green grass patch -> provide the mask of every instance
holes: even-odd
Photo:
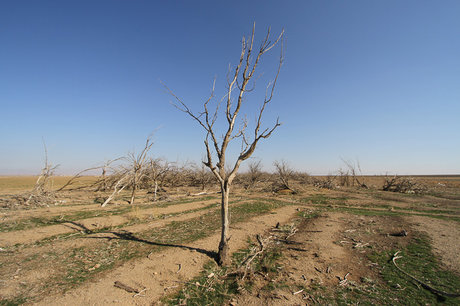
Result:
[[[381,266],[381,273],[384,283],[380,289],[382,301],[391,303],[395,302],[405,305],[418,305],[435,304],[441,302],[446,305],[459,305],[459,299],[440,297],[423,288],[408,277],[396,269],[391,260],[392,257],[396,250],[388,252],[373,253],[370,257],[371,261],[376,262]],[[460,286],[460,277],[452,272],[442,269],[438,260],[434,255],[428,237],[419,233],[401,253],[402,258],[397,261],[398,265],[405,271],[422,281],[437,289],[452,293],[458,293]]]
[[[10,299],[4,299],[0,300],[0,305],[3,306],[14,306],[21,305],[27,302],[27,298],[21,297],[16,297],[18,298]]]
[[[330,198],[325,195],[321,194],[315,194],[301,199],[300,201],[303,202],[307,203],[311,202],[313,204],[326,204],[330,203]]]
[[[432,305],[436,304],[451,305],[459,305],[459,299],[439,296],[427,290],[397,269],[391,260],[396,250],[380,252],[376,251],[368,256],[370,262],[377,263],[381,276],[377,279],[362,277],[359,282],[351,282],[345,287],[334,287],[312,286],[307,290],[320,304],[345,305],[363,304],[368,305],[374,304],[385,305]],[[425,235],[419,234],[400,252],[403,257],[396,262],[405,271],[420,280],[439,290],[451,293],[458,293],[460,286],[460,277],[454,273],[442,269],[437,259],[433,254],[429,239]]]

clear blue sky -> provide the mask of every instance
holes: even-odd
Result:
[[[341,166],[341,159],[359,159],[364,172],[370,174],[396,173],[401,174],[459,174],[460,167],[460,1],[116,1],[10,1],[0,2],[0,174],[38,173],[43,161],[42,136],[46,141],[51,162],[61,165],[61,173],[70,173],[141,148],[146,137],[156,129],[152,153],[173,161],[199,161],[204,153],[203,132],[193,121],[170,105],[171,98],[160,84],[160,78],[195,110],[199,110],[202,102],[208,96],[213,76],[217,77],[217,94],[223,91],[228,63],[235,63],[239,57],[241,36],[249,34],[255,20],[258,40],[270,25],[275,35],[285,28],[285,60],[273,101],[267,110],[266,125],[279,116],[283,124],[272,137],[260,145],[253,156],[261,159],[268,171],[275,159],[285,159],[297,168],[315,174],[333,173]],[[258,87],[263,91],[265,81],[273,77],[275,62],[279,53],[278,48],[266,57],[259,70],[263,75]],[[248,96],[248,119],[252,121],[260,100],[260,91]]]

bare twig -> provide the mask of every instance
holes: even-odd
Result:
[[[115,281],[114,286],[116,287],[124,290],[131,293],[139,293],[139,290],[136,289],[124,284],[123,283],[119,281]]]

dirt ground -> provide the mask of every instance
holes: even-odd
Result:
[[[214,193],[197,197],[191,197],[180,191],[166,201],[150,202],[148,194],[140,192],[139,205],[130,206],[121,200],[103,209],[93,200],[101,195],[80,191],[63,193],[60,204],[26,209],[0,209],[0,300],[1,304],[110,305],[151,305],[165,302],[164,298],[178,291],[201,272],[206,262],[212,260],[219,240],[219,195]],[[369,258],[377,251],[392,251],[406,248],[421,232],[428,237],[434,254],[444,268],[460,277],[460,178],[444,177],[424,179],[432,186],[433,192],[422,195],[400,194],[373,189],[343,188],[332,190],[300,185],[297,194],[274,194],[261,188],[255,191],[236,190],[232,196],[231,253],[244,248],[249,238],[254,238],[256,234],[266,235],[276,224],[296,224],[298,231],[291,239],[291,244],[284,246],[282,257],[278,261],[280,272],[273,277],[263,273],[252,275],[252,288],[228,299],[230,305],[302,305],[320,302],[312,288],[342,289],[344,283],[359,286],[371,280],[382,281],[382,273]],[[34,182],[2,177],[0,181],[0,197],[9,200]],[[114,286],[116,281],[136,290],[134,292]],[[316,217],[299,219],[299,212]]]

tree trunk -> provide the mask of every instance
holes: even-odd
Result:
[[[136,189],[137,185],[136,177],[134,177],[133,182],[132,193],[130,203],[131,205],[134,204],[135,198]]]
[[[221,194],[222,198],[221,203],[221,220],[222,218],[221,240],[219,244],[219,248],[217,261],[220,266],[228,264],[228,242],[230,238],[228,237],[229,231],[229,222],[230,224],[229,215],[229,196],[230,190],[228,182],[221,183]]]
[[[102,186],[104,192],[105,191],[109,188],[107,188],[106,173],[106,170],[105,165],[102,171],[103,187]]]
[[[155,181],[154,186],[154,202],[158,201],[157,200],[157,195],[158,185],[157,181]]]
[[[134,204],[135,199],[135,195],[136,189],[137,188],[133,187],[132,193],[130,201],[130,204]]]

